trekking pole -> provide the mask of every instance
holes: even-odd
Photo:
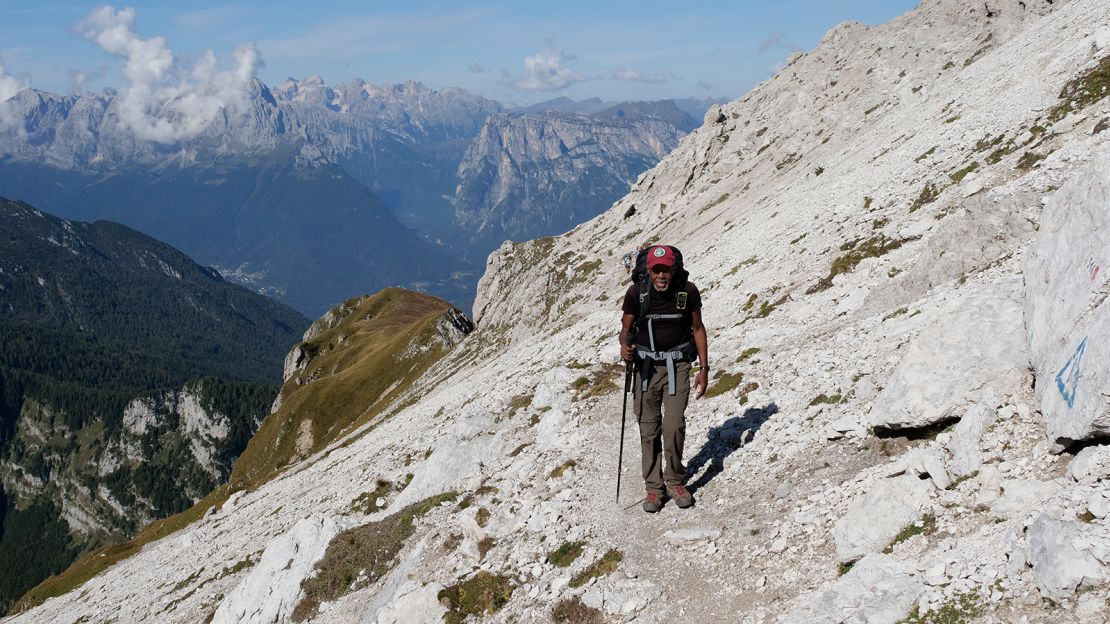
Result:
[[[623,398],[622,417],[620,437],[620,442],[618,458],[618,470],[616,492],[616,501],[619,506],[619,498],[622,467],[623,452],[627,406],[627,398],[632,386],[634,375],[634,362],[626,362],[626,372]]]

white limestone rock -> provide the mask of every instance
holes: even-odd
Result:
[[[931,324],[909,343],[900,363],[888,380],[875,402],[871,414],[871,426],[889,429],[919,428],[934,424],[959,415],[966,403],[988,395],[1003,396],[1023,384],[1027,376],[1028,360],[1024,337],[1020,329],[1023,325],[1019,278],[1007,278],[994,285],[954,298],[939,313],[945,321]],[[982,340],[982,336],[990,336],[991,340]]]
[[[1057,519],[1042,513],[1030,527],[1027,534],[1029,563],[1033,566],[1036,585],[1042,596],[1056,600],[1071,597],[1080,586],[1095,584],[1105,579],[1105,571],[1102,565],[1091,553],[1075,547],[1083,533],[1083,527],[1077,522]]]
[[[1110,445],[1097,445],[1086,447],[1076,454],[1069,464],[1068,471],[1072,478],[1079,482],[1092,483],[1110,478]]]
[[[269,623],[277,621],[288,621],[302,593],[301,582],[312,573],[315,564],[324,554],[330,541],[342,529],[333,518],[318,516],[304,519],[296,523],[290,531],[272,540],[263,553],[259,562],[237,586],[222,601],[212,620],[215,624]]]
[[[1005,480],[1002,485],[1003,495],[990,507],[991,514],[998,518],[1005,519],[1020,519],[1038,510],[1040,505],[1057,494],[1063,489],[1061,485],[1054,481],[1024,480]]]
[[[441,584],[433,583],[421,585],[411,581],[403,586],[397,596],[387,605],[379,611],[373,624],[437,624],[442,621],[447,609],[439,602],[438,593],[445,587]]]
[[[912,476],[905,476],[895,479],[880,479],[865,496],[853,504],[833,528],[838,560],[845,563],[855,561],[868,554],[882,551],[904,527],[918,520],[929,500],[931,488],[928,483]]]
[[[872,554],[863,558],[849,571],[826,590],[813,593],[803,598],[800,606],[794,608],[781,620],[782,624],[837,624],[848,622],[892,624],[902,619],[914,607],[925,590],[924,583],[917,577],[910,574],[901,563],[888,556]]]
[[[598,584],[591,588],[583,594],[582,599],[583,603],[589,606],[613,615],[629,616],[647,607],[652,601],[661,599],[659,586],[647,580],[627,578]]]
[[[1110,303],[1110,258],[1105,253],[1110,247],[1110,150],[1105,149],[1085,168],[1075,173],[1047,202],[1042,213],[1040,229],[1028,253],[1025,266],[1027,331],[1037,378],[1045,381],[1036,385],[1048,439],[1063,445],[1110,433]]]
[[[989,407],[981,404],[977,404],[968,408],[954,429],[947,445],[952,458],[948,465],[954,476],[961,477],[969,475],[979,470],[982,465],[982,455],[979,449],[979,444],[983,434],[998,417],[997,412]]]
[[[978,478],[979,491],[974,502],[975,508],[985,508],[990,506],[1001,497],[1002,491],[1002,476],[996,464],[989,464],[981,468]]]
[[[670,543],[679,545],[700,543],[715,540],[719,538],[721,534],[720,529],[700,528],[689,528],[685,529],[669,530],[663,534],[663,539]]]

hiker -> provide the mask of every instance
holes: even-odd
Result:
[[[663,507],[665,496],[671,498],[680,509],[692,506],[695,500],[684,485],[685,473],[682,456],[685,433],[685,411],[691,391],[690,374],[692,361],[697,357],[699,369],[693,383],[695,398],[701,398],[708,385],[707,335],[702,322],[700,294],[695,285],[687,280],[680,253],[671,246],[656,245],[640,252],[633,278],[634,283],[626,293],[622,307],[621,354],[624,361],[635,362],[637,379],[633,385],[634,409],[641,434],[642,472],[646,488],[644,511],[655,514]]]

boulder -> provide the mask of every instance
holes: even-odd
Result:
[[[1003,495],[991,506],[991,514],[1001,519],[1019,519],[1037,511],[1042,503],[1059,493],[1062,489],[1061,485],[1052,481],[1026,480],[1007,480],[1002,485]]]
[[[875,624],[884,623],[893,624],[903,619],[917,603],[925,588],[922,580],[908,573],[901,563],[888,556],[871,554],[865,557],[828,589],[812,593],[802,599],[801,604],[789,612],[782,620],[782,624],[839,624],[843,622],[854,622]]]
[[[979,470],[982,465],[982,456],[978,446],[982,436],[998,416],[996,411],[982,404],[977,404],[970,407],[964,414],[953,430],[947,446],[952,458],[948,467],[956,478],[969,475]]]
[[[1075,543],[1082,542],[1083,528],[1079,522],[1061,520],[1041,513],[1027,531],[1028,559],[1033,568],[1036,585],[1042,596],[1056,600],[1072,597],[1081,585],[1092,585],[1104,579],[1106,574],[1101,564],[1090,552],[1077,548]]]
[[[1104,149],[1086,167],[1078,171],[1047,201],[1042,213],[1040,229],[1029,250],[1024,268],[1026,288],[1026,327],[1037,379],[1045,382],[1035,384],[1048,439],[1062,446],[1103,435],[1110,435],[1110,285],[1110,182],[1110,150]]]
[[[1025,385],[1028,375],[1028,356],[1024,337],[1019,329],[1023,326],[1020,278],[1006,278],[994,284],[952,297],[938,313],[938,321],[927,326],[909,343],[899,364],[876,399],[870,415],[870,425],[884,429],[901,429],[926,427],[959,416],[968,402],[1004,397]]]
[[[409,580],[401,589],[395,598],[378,612],[373,624],[431,624],[443,621],[447,609],[439,602],[438,595],[444,587],[437,583],[422,585]]]
[[[649,605],[652,601],[660,599],[660,590],[659,586],[649,581],[638,579],[621,579],[614,582],[596,585],[584,593],[581,600],[586,605],[613,615],[627,616],[633,614]]]
[[[925,507],[929,502],[931,487],[927,482],[912,476],[904,476],[894,479],[880,479],[865,496],[853,504],[834,526],[833,531],[839,561],[846,563],[857,560],[868,554],[881,551],[888,546],[903,528],[919,520]]]
[[[1076,454],[1069,465],[1068,470],[1073,479],[1080,482],[1091,483],[1110,478],[1110,445],[1098,445],[1086,447]]]
[[[340,526],[330,517],[311,517],[298,521],[290,531],[272,540],[263,553],[260,560],[247,575],[223,600],[212,619],[215,624],[231,623],[288,621],[302,593],[301,582],[312,573],[316,562],[323,556],[332,538],[340,532]]]
[[[893,476],[903,474],[909,474],[921,479],[929,479],[937,489],[944,490],[951,484],[951,480],[946,469],[943,455],[940,450],[931,447],[915,448],[906,453],[897,461],[892,464],[886,472],[886,476]]]

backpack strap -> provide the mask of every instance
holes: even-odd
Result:
[[[675,347],[671,350],[663,352],[638,349],[637,354],[644,363],[645,372],[641,375],[642,379],[641,391],[646,392],[656,361],[662,361],[666,363],[668,378],[668,394],[673,396],[676,392],[675,370],[674,363],[688,360],[692,343],[688,341]]]

